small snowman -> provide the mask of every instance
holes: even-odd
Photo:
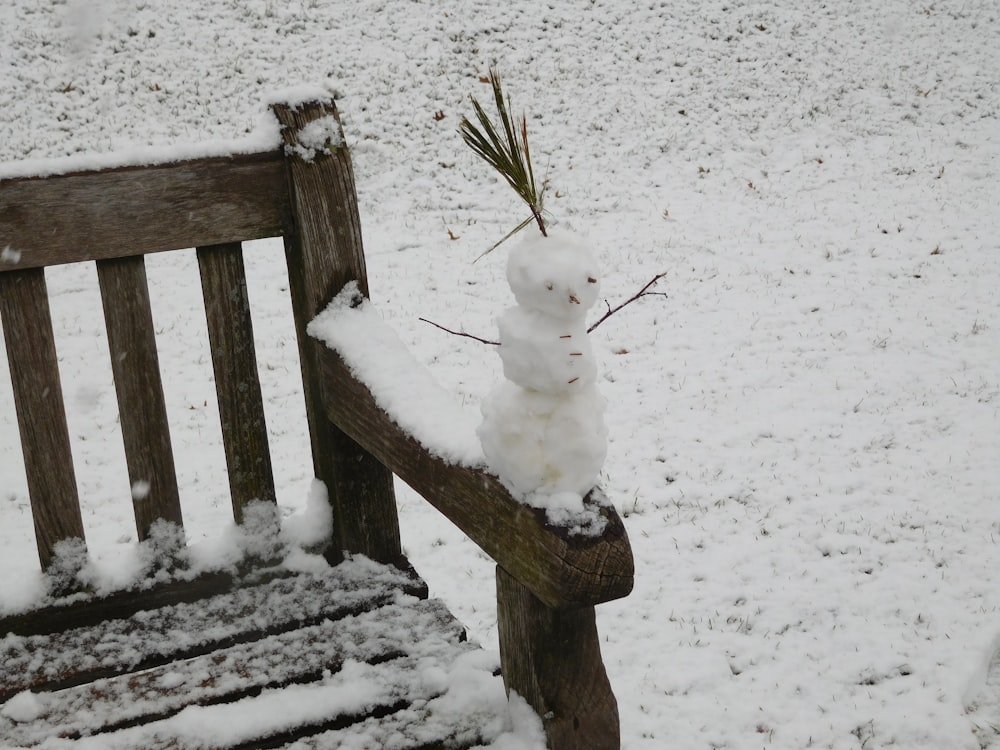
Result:
[[[595,484],[606,455],[605,401],[596,387],[597,369],[587,331],[586,316],[598,298],[600,278],[592,249],[584,239],[569,232],[549,230],[548,236],[528,237],[510,251],[506,276],[517,303],[498,318],[501,357],[505,379],[488,396],[482,405],[483,421],[478,431],[487,463],[516,495],[522,496],[532,505],[547,509],[550,519],[560,523],[583,511],[583,497]]]
[[[600,278],[589,242],[572,233],[548,228],[541,205],[545,185],[538,189],[531,164],[526,117],[513,118],[496,70],[489,71],[499,123],[492,122],[483,107],[473,96],[474,119],[463,118],[459,129],[467,145],[506,180],[531,211],[531,215],[489,251],[533,223],[542,234],[521,241],[508,254],[507,278],[517,304],[498,318],[500,355],[505,378],[487,397],[482,406],[483,419],[478,432],[487,464],[516,496],[546,511],[550,522],[599,533],[603,522],[593,507],[585,508],[583,498],[595,485],[607,452],[607,432],[604,422],[605,401],[596,387],[597,370],[584,318],[599,296]]]

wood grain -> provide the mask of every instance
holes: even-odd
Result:
[[[323,407],[320,384],[320,366],[305,327],[347,282],[354,280],[367,291],[367,281],[352,167],[347,149],[341,146],[319,152],[308,162],[297,156],[287,156],[291,210],[293,225],[284,238],[316,477],[326,482],[335,517],[335,533],[341,549],[361,553],[383,562],[394,562],[402,556],[392,474],[354,439],[329,421]],[[304,104],[294,108],[280,104],[272,108],[283,128],[283,136],[289,147],[298,145],[299,130],[307,124],[323,117],[338,118],[333,102]]]
[[[406,658],[405,652],[412,647],[411,634],[441,643],[435,655],[445,661],[464,650],[461,644],[464,631],[439,600],[397,603],[374,597],[369,611],[355,613],[339,608],[324,608],[321,621],[306,626],[295,622],[276,623],[275,633],[247,642],[240,631],[229,631],[232,643],[208,653],[137,672],[131,672],[47,694],[45,714],[32,721],[0,725],[0,741],[28,747],[52,737],[72,739],[102,735],[168,718],[191,706],[208,707],[237,701],[291,685],[317,683],[340,670],[347,661],[384,665],[377,673],[423,692],[423,700],[433,696],[435,686],[424,680],[424,686],[414,684],[420,675],[419,666],[429,661],[426,656]],[[400,689],[360,711],[341,712],[331,704],[311,721],[289,726],[281,712],[275,712],[267,737],[292,742],[288,735],[308,735],[341,725],[353,725],[397,703]],[[160,632],[143,632],[139,623],[131,635],[138,641],[161,641]],[[105,738],[109,747],[122,747],[122,738],[111,735]],[[162,724],[149,732],[168,729]],[[141,740],[133,734],[133,745]]]
[[[0,272],[88,260],[111,258],[280,235],[289,218],[284,159],[277,149],[268,153],[210,158],[141,167],[131,167],[42,178],[0,180],[0,249],[9,248],[0,264]]]
[[[556,610],[549,608],[506,571],[497,567],[498,623],[502,671],[507,692],[514,690],[527,701],[542,719],[551,750],[615,750],[620,747],[620,722],[617,705],[601,656],[594,607]]]
[[[112,368],[119,407],[119,414],[129,478],[129,488],[139,540],[147,539],[152,522],[161,519],[183,526],[171,443],[143,256],[97,261],[98,276],[104,310]]]
[[[85,539],[54,340],[44,272],[41,268],[0,275],[0,308],[24,460],[38,554],[43,568],[48,568],[53,558],[55,545],[65,538]]]
[[[216,386],[234,516],[237,523],[242,523],[244,506],[255,500],[275,501],[274,481],[254,343],[252,323],[241,244],[229,244],[199,247],[197,251]]]

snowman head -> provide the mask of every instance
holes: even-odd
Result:
[[[507,268],[507,279],[518,304],[523,308],[543,313],[559,319],[575,319],[584,317],[597,300],[600,289],[600,276],[591,246],[585,239],[569,232],[550,231],[549,237],[532,236],[518,244],[510,251]]]

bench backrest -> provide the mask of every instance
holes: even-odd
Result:
[[[391,563],[401,552],[390,473],[370,457],[357,460],[358,448],[349,444],[323,417],[305,325],[347,281],[357,280],[366,292],[365,267],[351,161],[343,140],[335,107],[332,102],[274,106],[286,145],[264,153],[198,159],[174,163],[4,181],[0,201],[0,304],[39,556],[43,567],[50,566],[58,541],[84,536],[44,273],[45,266],[95,260],[103,305],[138,538],[146,539],[156,518],[183,525],[146,278],[144,254],[196,246],[212,355],[234,518],[240,523],[245,505],[254,500],[274,500],[275,493],[240,242],[283,235],[304,380],[316,475],[336,489],[339,465],[350,466],[352,490],[358,490],[369,504],[363,549],[336,534],[330,556],[347,547]],[[301,128],[311,124],[327,136],[328,147],[300,143]],[[352,522],[350,511],[335,516],[341,527]]]

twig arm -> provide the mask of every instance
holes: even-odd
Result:
[[[458,336],[470,338],[484,344],[496,346],[500,346],[500,342],[485,339],[468,333],[452,330],[420,316],[418,319],[448,333]]]
[[[667,296],[666,293],[647,291],[662,278],[666,276],[666,272],[658,274],[645,285],[632,297],[613,308],[608,305],[608,310],[603,316],[588,328],[587,333],[589,334],[610,317],[628,305],[645,296]]]

